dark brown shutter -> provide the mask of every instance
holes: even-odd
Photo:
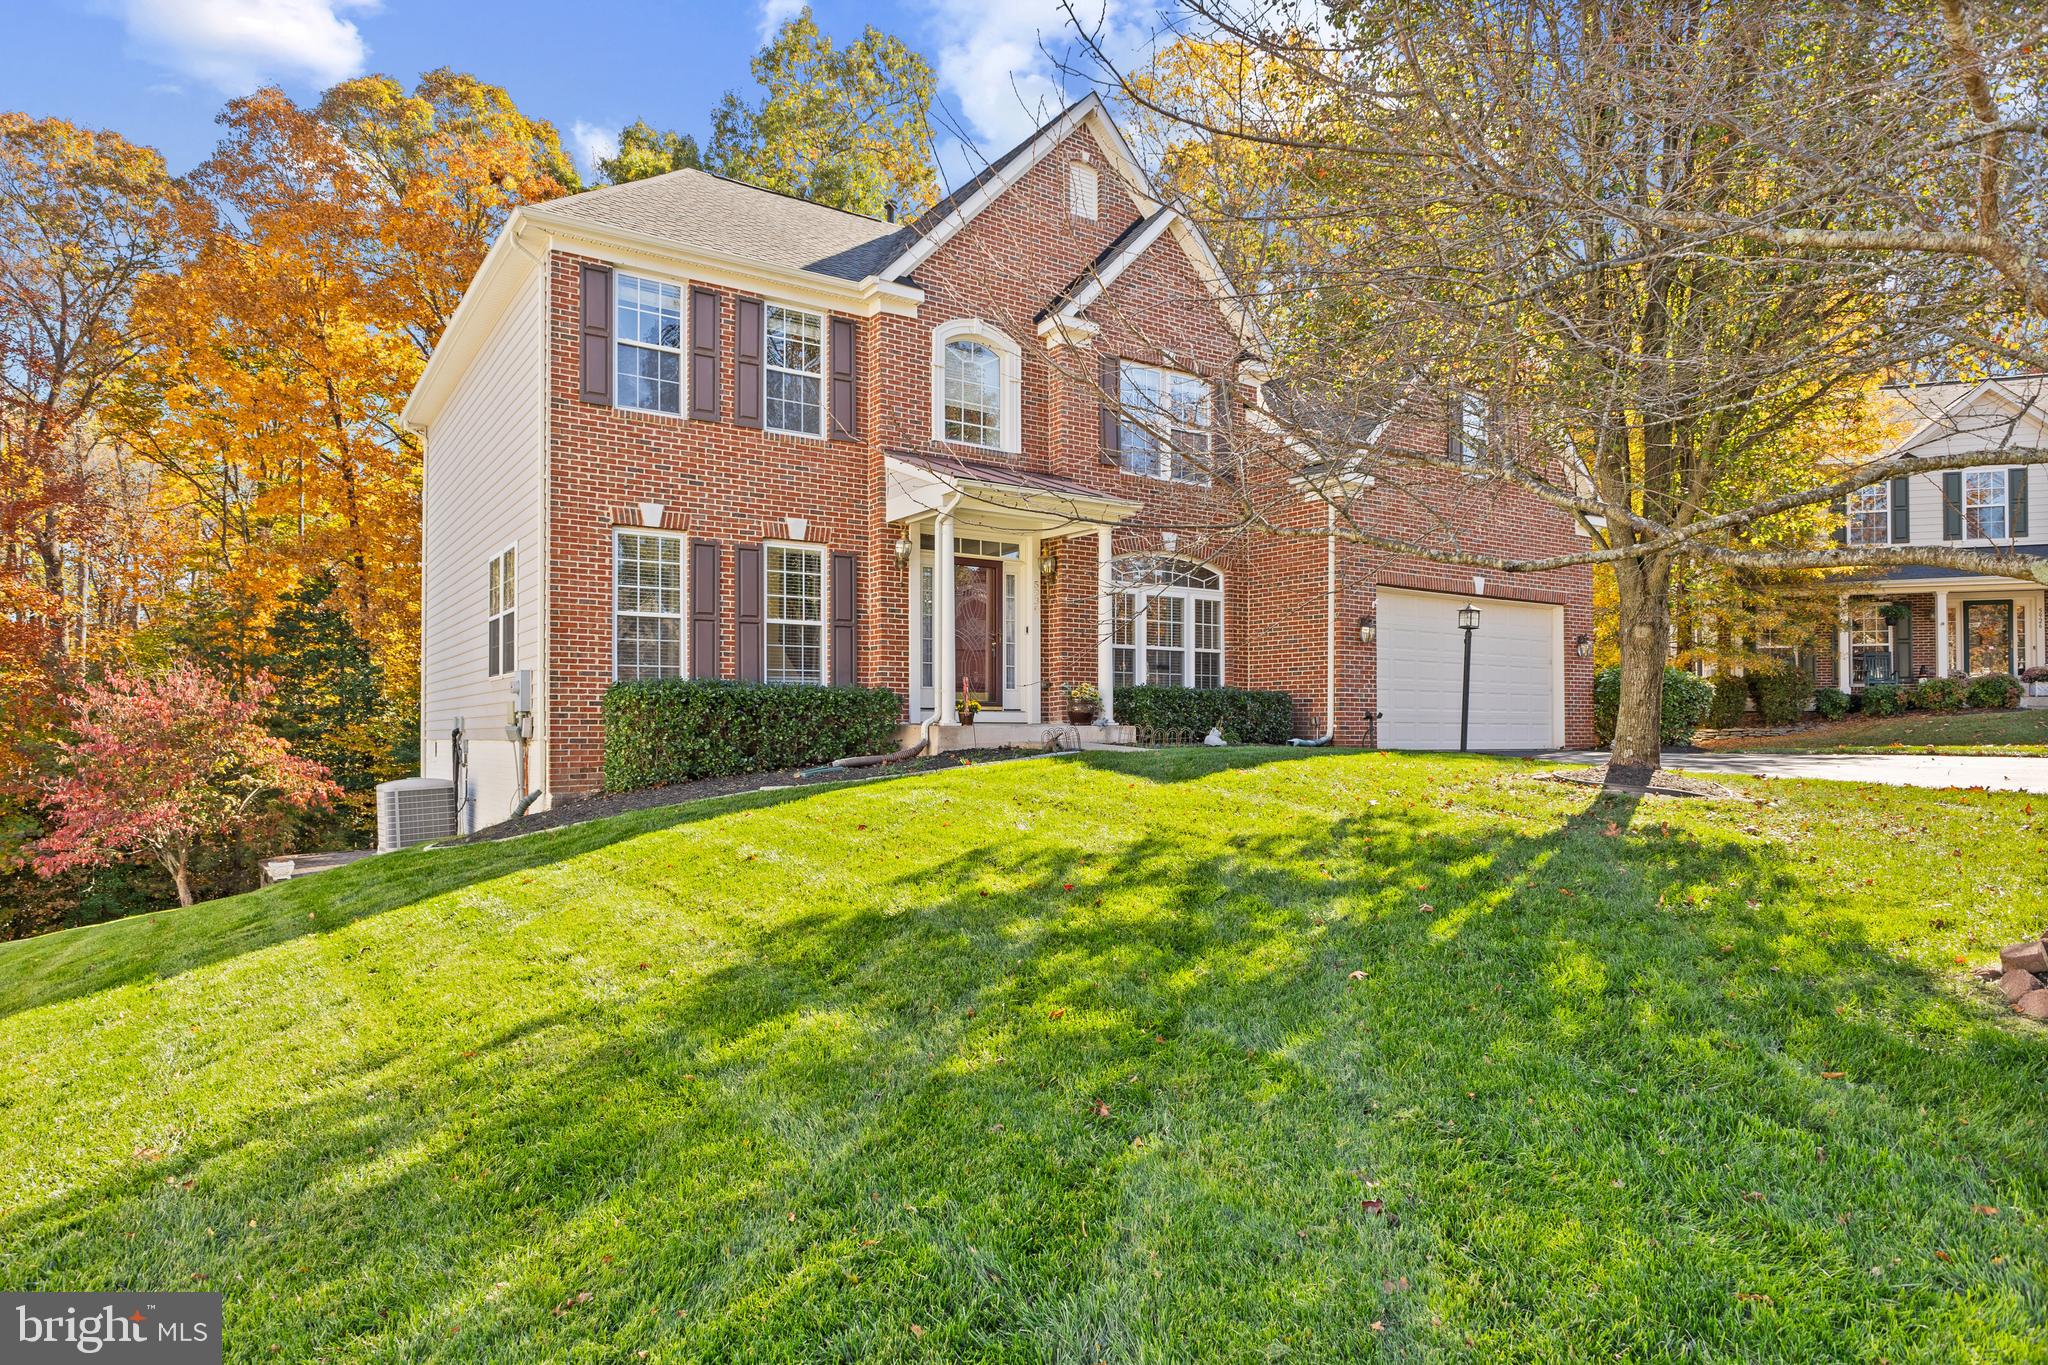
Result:
[[[710,541],[691,541],[690,602],[690,654],[693,676],[699,678],[717,678],[720,673],[720,623],[722,610],[720,575],[720,546]]]
[[[763,549],[759,544],[735,546],[736,597],[736,648],[739,680],[759,683],[765,679],[764,651],[765,645],[764,601],[765,587]]]
[[[690,418],[717,421],[721,410],[719,387],[719,295],[709,289],[693,288],[690,293],[691,316]]]
[[[831,656],[831,682],[835,685],[852,686],[856,679],[855,620],[856,616],[855,555],[848,553],[834,553],[831,558],[830,612],[831,626],[830,648]]]
[[[738,425],[757,428],[762,426],[764,386],[763,356],[764,348],[764,312],[762,299],[742,297],[736,300],[736,327],[734,421]]]
[[[1102,394],[1102,404],[1100,412],[1100,459],[1103,464],[1114,466],[1120,464],[1120,437],[1121,423],[1120,400],[1120,366],[1117,356],[1103,356],[1100,363],[1100,382]]]
[[[580,347],[581,395],[585,402],[608,405],[613,401],[611,360],[613,273],[609,266],[587,263],[581,266],[580,291]]]
[[[852,319],[833,317],[829,320],[830,393],[829,407],[831,439],[849,441],[857,438],[856,413],[856,387],[857,331]]]

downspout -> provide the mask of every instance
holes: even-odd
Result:
[[[1288,744],[1298,747],[1325,747],[1332,744],[1335,730],[1336,680],[1336,628],[1337,546],[1335,534],[1335,510],[1333,505],[1328,508],[1328,533],[1326,537],[1326,633],[1325,728],[1319,736],[1312,738],[1291,738]]]

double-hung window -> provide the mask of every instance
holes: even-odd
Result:
[[[619,273],[616,277],[616,353],[617,401],[621,407],[679,415],[682,409],[682,287],[677,284]]]
[[[1850,607],[1847,620],[1852,663],[1853,685],[1894,682],[1892,629],[1876,603],[1863,603]]]
[[[1484,394],[1465,392],[1460,394],[1453,410],[1447,453],[1453,461],[1467,467],[1477,466],[1485,458],[1492,422],[1491,402]]]
[[[1888,543],[1890,530],[1890,481],[1881,481],[1856,490],[1849,495],[1847,506],[1847,540],[1851,545],[1871,545]]]
[[[1150,477],[1202,484],[1209,482],[1211,403],[1209,385],[1193,375],[1127,362],[1120,366],[1120,458],[1124,471]]]
[[[771,304],[765,308],[765,424],[768,430],[819,437],[823,432],[824,321],[818,314]]]
[[[615,537],[615,677],[622,682],[682,676],[683,570],[682,538],[675,535],[620,530]]]
[[[516,575],[516,549],[509,548],[489,562],[487,602],[487,675],[492,676],[508,675],[515,670]]]
[[[1001,360],[992,348],[978,340],[959,339],[948,342],[944,350],[943,399],[944,439],[994,450],[1002,445]]]
[[[773,545],[766,546],[765,680],[772,684],[822,684],[825,680],[824,620],[824,551],[820,548]]]
[[[1117,567],[1118,587],[1112,602],[1112,677],[1116,686],[1135,685],[1215,687],[1223,684],[1223,595],[1220,575],[1208,567],[1171,559],[1142,557],[1121,561]]]
[[[1968,471],[1964,475],[1964,532],[1966,537],[1976,539],[2003,540],[2008,534],[2008,476],[2005,470]]]

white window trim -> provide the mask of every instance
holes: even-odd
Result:
[[[1979,468],[1962,471],[1962,536],[1963,540],[1995,545],[2012,542],[2011,487],[2010,470],[2003,468]],[[2004,530],[1995,536],[1972,532],[1971,513],[1974,507],[1978,512],[1993,507],[1999,509]],[[1973,476],[1988,476],[1997,490],[1996,501],[1971,502],[1971,481]]]
[[[1218,587],[1205,588],[1182,584],[1132,582],[1122,577],[1132,560],[1119,560],[1115,597],[1131,600],[1132,643],[1128,646],[1112,642],[1112,660],[1116,650],[1128,648],[1134,652],[1131,685],[1174,685],[1149,683],[1149,653],[1154,648],[1148,642],[1150,604],[1159,597],[1172,596],[1183,601],[1182,679],[1179,687],[1197,688],[1196,655],[1196,643],[1196,617],[1194,604],[1198,600],[1213,600],[1217,605],[1217,686],[1227,686],[1227,580],[1216,567],[1183,557],[1147,555],[1137,557],[1150,562],[1182,564],[1216,574]]]
[[[1021,454],[1021,347],[998,327],[980,317],[949,320],[932,329],[931,428],[933,442],[974,450],[988,450],[1006,454]],[[994,447],[948,440],[945,434],[945,363],[947,346],[955,340],[974,341],[988,346],[998,356],[1000,395],[1000,438]]]
[[[830,348],[831,312],[772,298],[763,300],[761,341],[762,409],[762,431],[801,439],[827,441],[830,427],[831,383],[831,361]],[[782,373],[811,378],[802,372],[771,364],[768,359],[769,345],[768,339],[770,313],[775,309],[816,318],[819,328],[819,425],[817,432],[770,425],[768,418],[767,380],[770,373]]]
[[[483,632],[487,655],[486,676],[493,678],[510,676],[517,671],[520,652],[516,640],[519,594],[517,584],[519,559],[516,540],[504,546],[486,562],[486,613]],[[513,668],[504,670],[499,667],[499,652],[490,648],[492,622],[503,619],[513,634]],[[501,588],[501,609],[496,613],[490,613],[488,595],[489,576],[493,567],[499,567]],[[512,599],[509,605],[504,602],[506,578],[501,567],[508,555],[512,560],[513,572],[510,577]],[[504,639],[504,630],[500,631],[500,640]]]
[[[1855,659],[1859,650],[1866,651],[1884,650],[1891,661],[1893,675],[1898,676],[1896,627],[1882,615],[1882,603],[1855,604],[1846,611],[1844,625],[1851,663],[1850,675],[1853,683],[1857,674]],[[1863,626],[1857,619],[1866,612],[1877,622],[1874,629]],[[1859,642],[1857,637],[1859,632],[1871,637],[1882,633],[1882,643],[1872,637]]]
[[[1846,543],[1852,545],[1890,544],[1891,500],[1890,484],[1888,480],[1881,480],[1853,491],[1848,495],[1846,517]],[[1881,534],[1874,540],[1859,535],[1859,517],[1882,514]]]
[[[670,418],[687,418],[689,410],[689,379],[690,281],[666,277],[656,272],[614,266],[610,326],[611,338],[610,360],[614,405],[619,410]],[[674,286],[679,290],[679,346],[671,348],[625,340],[620,334],[618,317],[620,307],[619,284],[627,278]],[[673,349],[678,361],[678,404],[675,412],[623,402],[619,363],[620,347],[629,345],[641,349],[666,353]]]
[[[831,638],[832,605],[831,598],[831,563],[829,547],[821,543],[786,540],[768,540],[763,542],[761,562],[762,580],[762,680],[772,685],[795,686],[828,686],[832,677]],[[811,625],[815,623],[770,615],[770,571],[768,551],[772,549],[790,550],[814,554],[818,557],[820,578],[819,605],[819,673],[814,681],[801,683],[773,683],[767,676],[767,633],[770,625],[783,624]]]
[[[621,538],[626,535],[656,537],[675,540],[678,544],[680,576],[678,625],[679,641],[679,672],[674,676],[687,679],[690,675],[690,628],[689,578],[690,554],[687,534],[658,528],[619,525],[612,528],[611,559],[612,602],[610,629],[611,675],[613,682],[620,681],[618,624],[620,616],[619,577]],[[654,616],[658,614],[635,611],[635,616]]]
[[[1199,384],[1204,392],[1202,425],[1198,428],[1209,441],[1212,459],[1214,454],[1216,386],[1212,381],[1191,372],[1134,360],[1118,360],[1118,383],[1119,423],[1147,428],[1161,444],[1173,471],[1180,468],[1183,457],[1172,438],[1173,431],[1190,429],[1177,427],[1161,413],[1148,417],[1137,413],[1122,404],[1124,376],[1131,371],[1148,371],[1160,376],[1162,382],[1174,378],[1185,378]],[[1198,478],[1180,478],[1175,473],[1159,474],[1131,469],[1125,461],[1120,439],[1118,469],[1126,475],[1195,487],[1209,487],[1214,481],[1209,469],[1200,469]]]

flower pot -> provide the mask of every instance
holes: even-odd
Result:
[[[1070,706],[1070,719],[1072,723],[1080,725],[1088,725],[1094,723],[1097,712],[1095,707],[1076,704]]]
[[[960,713],[960,720],[962,724],[972,726],[975,722],[977,712],[964,711]]]

